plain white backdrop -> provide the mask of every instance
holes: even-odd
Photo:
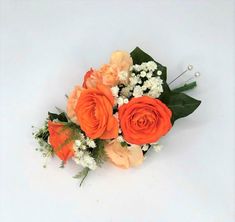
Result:
[[[235,108],[234,104],[235,96],[235,0],[169,0],[153,1],[119,0],[115,1],[55,0],[0,0],[0,148],[0,222],[49,222],[53,221],[60,222],[180,222],[184,221],[197,222],[233,222],[235,218],[235,143],[234,138]],[[46,169],[42,168],[43,162],[39,152],[34,151],[38,144],[32,139],[31,125],[41,126],[48,110],[55,111],[55,106],[64,109],[66,104],[65,94],[81,81],[85,71],[92,67],[96,68],[107,62],[112,51],[119,49],[131,51],[135,46],[139,46],[168,68],[168,79],[171,80],[189,64],[194,64],[194,71],[200,71],[202,75],[198,82],[198,87],[188,94],[202,100],[201,106],[190,117],[176,121],[173,130],[160,142],[165,146],[161,153],[150,152],[142,166],[136,169],[124,170],[118,169],[107,163],[100,169],[90,174],[81,189],[72,177],[79,170],[71,162],[63,169],[59,168],[60,162],[56,158],[50,161]]]

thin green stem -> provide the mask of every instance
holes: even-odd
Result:
[[[195,80],[194,82],[192,82],[187,84],[187,83],[182,86],[179,87],[172,90],[172,92],[174,92],[178,93],[182,92],[195,88],[197,85]]]

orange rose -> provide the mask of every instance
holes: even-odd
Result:
[[[76,105],[75,110],[76,116],[80,125],[81,129],[85,132],[87,136],[93,139],[99,138],[103,139],[107,139],[116,138],[118,134],[118,123],[117,119],[113,115],[113,111],[114,99],[111,90],[107,87],[101,84],[97,84],[96,88],[90,88],[82,90],[82,91]]]
[[[170,109],[158,99],[155,99],[147,96],[143,96],[138,98],[132,98],[129,103],[125,104],[120,107],[118,112],[119,116],[120,125],[123,133],[123,135],[126,141],[132,144],[136,144],[141,145],[139,144],[153,143],[157,141],[164,135],[169,131],[172,126],[171,121],[171,117],[172,113]]]
[[[133,145],[127,148],[128,147],[124,147],[116,140],[112,140],[112,141],[105,145],[105,151],[109,159],[115,166],[126,169],[130,167],[134,167],[139,165],[142,164],[144,157],[143,158],[143,153],[140,146],[136,145]]]
[[[98,84],[102,84],[109,87],[113,87],[113,86],[117,85],[118,81],[118,75],[119,71],[117,67],[112,65],[107,64],[105,65],[104,65],[98,70],[90,72],[84,80],[86,82],[82,83],[88,88],[90,88],[94,87]]]
[[[49,138],[49,142],[54,150],[56,154],[59,158],[65,162],[73,156],[74,156],[74,151],[73,149],[74,141],[72,141],[68,142],[68,141],[70,138],[72,133],[70,129],[68,128],[64,129],[64,124],[50,121],[48,121]]]
[[[116,51],[112,53],[110,60],[110,64],[113,65],[117,66],[120,72],[121,71],[125,71],[129,72],[130,67],[133,63],[132,59],[129,53],[124,51]]]
[[[77,104],[77,102],[82,90],[83,90],[83,88],[79,86],[76,86],[69,96],[68,98],[67,105],[67,114],[68,116],[73,122],[78,124],[78,122],[75,111],[75,108]]]

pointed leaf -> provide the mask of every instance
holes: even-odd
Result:
[[[171,93],[166,103],[167,106],[171,109],[172,113],[172,123],[174,123],[174,121],[180,118],[188,116],[190,114],[196,110],[199,105],[200,105],[201,101],[195,99],[183,93]]]

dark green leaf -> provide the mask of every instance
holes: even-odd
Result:
[[[52,121],[57,119],[58,120],[62,122],[68,122],[68,120],[65,113],[63,112],[59,114],[48,112],[49,120],[51,120]]]
[[[172,120],[171,118],[172,124],[173,124],[175,120],[179,119],[180,118],[185,117],[192,113],[195,109],[196,110],[199,105],[200,105],[201,101],[195,99],[183,93],[171,93],[166,103],[167,106],[171,109],[172,113]]]
[[[157,62],[158,70],[162,71],[162,75],[160,76],[165,82],[167,78],[167,68],[156,61],[149,55],[142,50],[138,47],[137,47],[130,53],[133,60],[133,64],[140,64],[144,62],[153,61]]]
[[[76,174],[73,178],[77,179],[82,178],[81,182],[80,183],[80,188],[81,186],[88,174],[90,170],[88,167],[86,167],[81,170],[83,171],[80,171],[77,175]]]
[[[104,148],[104,141],[100,139],[98,139],[94,142],[98,145],[97,146],[94,150],[93,148],[91,155],[95,160],[98,166],[101,166],[106,159],[106,154]]]

